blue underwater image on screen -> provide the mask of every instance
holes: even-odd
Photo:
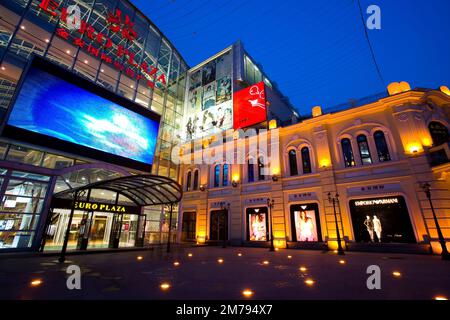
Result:
[[[77,144],[148,164],[152,164],[157,139],[159,123],[142,115],[129,110],[113,102],[65,81],[60,78],[32,66],[27,74],[8,121],[9,125]]]

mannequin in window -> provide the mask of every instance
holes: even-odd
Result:
[[[373,226],[376,236],[377,234],[378,242],[381,242],[381,238],[382,228],[381,222],[377,217],[375,214],[373,217]]]
[[[252,228],[253,236],[250,240],[255,241],[265,241],[266,239],[266,232],[263,215],[256,215],[252,224]]]
[[[366,220],[364,221],[364,225],[365,225],[369,234],[371,242],[374,242],[374,225],[371,219],[370,220],[370,216],[366,216]]]
[[[300,236],[299,241],[315,241],[314,236],[314,227],[312,219],[307,215],[305,211],[301,211],[300,214],[299,224],[300,232]]]

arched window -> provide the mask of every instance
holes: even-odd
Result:
[[[216,165],[214,169],[214,187],[219,187],[220,185],[220,165]]]
[[[247,169],[248,173],[248,182],[254,182],[254,160],[250,158],[248,161]]]
[[[191,176],[192,174],[190,170],[187,175],[186,186],[186,191],[190,191],[191,189]]]
[[[345,138],[341,140],[341,142],[342,150],[344,159],[345,167],[350,167],[355,166],[355,164],[354,157],[350,140],[347,138]]]
[[[433,141],[433,146],[437,146],[448,142],[449,140],[449,133],[447,127],[440,123],[435,121],[434,121],[429,124],[428,128]]]
[[[199,170],[195,170],[194,175],[194,177],[193,190],[198,190],[199,184]]]
[[[228,186],[228,176],[229,168],[228,164],[224,164],[223,169],[223,186]]]
[[[265,180],[264,168],[264,159],[261,155],[258,159],[258,180],[260,181]]]
[[[369,147],[367,138],[366,136],[361,134],[357,137],[357,141],[360,155],[361,159],[361,161],[363,165],[372,164],[372,161]]]
[[[290,176],[294,176],[298,175],[298,171],[297,160],[296,151],[294,150],[290,150],[288,154],[289,161],[290,175]]]
[[[312,172],[311,161],[310,157],[309,148],[307,147],[303,147],[301,150],[302,162],[303,174],[308,174]]]
[[[378,158],[380,162],[390,161],[391,159],[388,148],[384,133],[383,132],[379,130],[374,133],[374,139],[377,150]]]

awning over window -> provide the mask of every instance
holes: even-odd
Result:
[[[175,181],[169,178],[155,175],[133,175],[129,176],[125,176],[109,180],[101,181],[85,185],[80,187],[67,190],[54,194],[53,197],[60,199],[74,199],[75,195],[80,192],[91,189],[99,189],[113,191],[128,198],[139,206],[145,206],[171,204],[180,202],[182,197],[182,187]]]

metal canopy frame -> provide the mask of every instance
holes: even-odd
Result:
[[[169,236],[167,246],[167,252],[170,252],[170,237],[173,209],[174,204],[180,202],[183,194],[182,187],[175,181],[170,178],[149,174],[137,175],[125,176],[103,181],[93,183],[60,192],[53,195],[54,198],[65,199],[70,199],[72,202],[72,206],[68,224],[64,241],[60,256],[58,260],[62,263],[64,262],[66,253],[71,224],[74,213],[76,200],[77,202],[93,189],[109,190],[117,193],[116,205],[120,194],[131,200],[135,204],[140,207],[158,205],[170,205],[170,211]],[[45,240],[41,248],[44,248]]]
[[[169,178],[155,175],[145,174],[147,175],[134,175],[121,177],[109,180],[96,182],[83,186],[63,191],[53,195],[54,198],[69,199],[74,200],[77,194],[85,190],[94,189],[100,189],[112,191],[124,196],[132,201],[138,206],[168,205],[180,202],[183,194],[182,187],[175,181]]]

